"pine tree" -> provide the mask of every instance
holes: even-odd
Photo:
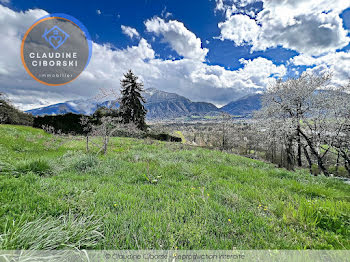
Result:
[[[133,123],[141,130],[146,130],[147,126],[145,122],[145,118],[147,111],[144,106],[145,101],[141,94],[143,90],[143,82],[137,82],[138,78],[137,75],[136,77],[130,69],[125,75],[124,73],[124,79],[121,80],[121,94],[122,96],[120,102],[120,115],[124,124]]]

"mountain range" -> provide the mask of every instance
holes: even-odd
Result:
[[[219,115],[222,111],[233,115],[243,117],[247,117],[251,115],[252,111],[260,109],[261,105],[261,94],[256,94],[244,97],[230,103],[221,108],[216,107],[214,104],[205,102],[194,102],[189,99],[174,93],[165,92],[152,88],[150,88],[145,90],[142,94],[146,101],[145,106],[147,110],[147,119],[170,119],[193,116],[197,116],[202,117]],[[114,103],[111,101],[105,101],[101,102],[91,99],[85,100],[77,100],[69,101],[26,111],[28,113],[35,115],[54,115],[70,113],[82,114],[89,115],[95,112],[98,107],[105,106],[110,106]],[[117,108],[120,105],[116,104]]]
[[[253,95],[249,95],[241,98],[235,101],[233,101],[222,107],[221,110],[229,114],[236,116],[242,116],[246,117],[251,115],[253,111],[259,110],[262,107],[261,102],[262,94],[255,94]]]

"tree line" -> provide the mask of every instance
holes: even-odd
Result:
[[[31,114],[27,114],[15,108],[3,93],[0,93],[0,124],[5,124],[22,125],[26,125],[31,126],[33,123],[33,117]]]

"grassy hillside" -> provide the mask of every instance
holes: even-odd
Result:
[[[96,249],[265,249],[269,248],[290,249],[341,249],[350,248],[350,186],[338,181],[321,177],[312,177],[301,171],[295,173],[276,168],[268,164],[234,155],[176,144],[156,141],[121,138],[113,138],[109,154],[97,157],[85,154],[84,141],[66,141],[62,138],[56,139],[40,130],[27,127],[0,125],[0,249],[41,248],[45,249],[74,247]]]

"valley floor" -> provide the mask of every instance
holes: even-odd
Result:
[[[107,155],[86,154],[84,139],[55,138],[41,130],[18,126],[0,125],[0,249],[41,249],[72,248],[105,249],[312,249],[350,249],[350,186],[336,179],[310,176],[304,171],[291,172],[275,168],[269,164],[225,153],[173,143],[125,138],[113,138]]]

